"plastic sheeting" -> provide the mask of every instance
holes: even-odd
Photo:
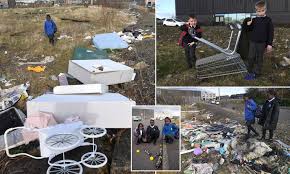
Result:
[[[105,50],[101,50],[99,49],[93,50],[85,48],[80,47],[76,47],[74,50],[73,55],[71,59],[72,60],[82,60],[99,59],[107,59],[109,58],[106,51]]]
[[[122,39],[117,33],[106,33],[102,34],[98,34],[93,37],[93,42],[96,48],[101,49],[121,49],[128,48],[128,44],[123,40]]]

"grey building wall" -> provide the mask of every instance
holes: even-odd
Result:
[[[176,16],[180,18],[184,19],[190,14],[194,14],[198,15],[199,20],[203,23],[211,23],[213,19],[214,14],[238,13],[255,13],[254,5],[258,0],[175,0],[176,10]],[[273,22],[278,24],[283,23],[290,23],[290,0],[266,0],[268,8],[267,13],[273,20]]]

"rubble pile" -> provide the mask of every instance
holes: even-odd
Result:
[[[202,121],[198,120],[191,121],[185,120],[182,124],[181,134],[183,138],[183,143],[181,153],[183,155],[189,155],[190,161],[185,165],[184,172],[185,173],[207,174],[219,171],[228,171],[232,173],[257,173],[261,172],[270,173],[288,173],[289,155],[289,146],[278,140],[274,142],[262,141],[258,140],[258,137],[253,137],[246,139],[247,128],[236,121],[227,118],[226,120],[216,121],[217,122],[208,121],[204,119]],[[198,117],[202,119],[204,117]]]

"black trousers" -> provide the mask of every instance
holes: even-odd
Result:
[[[269,130],[269,139],[273,139],[273,136],[274,130]],[[265,140],[266,134],[267,129],[262,129],[262,138],[264,138]]]
[[[55,43],[55,41],[54,34],[50,35],[48,35],[49,41],[50,44],[54,45]]]
[[[155,144],[157,140],[159,137],[159,135],[157,134],[153,134],[155,133],[151,134],[147,137],[148,139],[148,143],[154,142],[153,143]]]
[[[250,132],[252,131],[253,132],[257,135],[258,134],[256,130],[252,127],[252,124],[256,123],[255,122],[255,120],[251,120],[253,121],[247,121],[246,123],[248,131],[247,135],[250,136]]]
[[[190,46],[185,43],[184,42],[185,48],[184,46],[185,52],[185,54],[189,69],[190,68],[191,68],[195,65],[196,59],[195,51],[196,49],[196,44],[195,44],[191,46]]]
[[[167,135],[165,135],[165,142],[171,144],[172,144],[174,140],[173,136]]]
[[[249,47],[248,64],[248,69],[249,73],[255,73],[257,75],[261,75],[261,73],[263,65],[263,60],[265,48],[266,44],[264,43],[258,43],[250,41]]]

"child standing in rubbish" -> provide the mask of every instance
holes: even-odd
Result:
[[[55,44],[55,39],[54,37],[56,36],[54,36],[57,31],[57,27],[54,21],[52,20],[50,15],[48,13],[46,16],[46,20],[44,24],[44,29],[45,33],[49,39],[49,43],[53,45]]]
[[[249,63],[248,70],[249,72],[245,77],[246,80],[253,80],[261,75],[261,72],[263,64],[263,59],[265,48],[267,52],[271,52],[272,50],[272,45],[274,34],[274,29],[271,18],[266,15],[266,5],[265,1],[259,1],[255,4],[256,14],[257,12],[257,17],[247,22],[247,28],[250,32],[251,31],[249,48],[249,52],[248,59]]]
[[[255,136],[259,136],[258,132],[251,126],[254,124],[255,124],[255,110],[257,109],[257,105],[251,97],[247,94],[245,94],[244,97],[245,105],[244,114],[247,127],[248,131],[247,132],[246,139],[250,138],[250,133],[252,130],[255,134]]]
[[[172,144],[174,140],[175,134],[176,136],[176,132],[178,129],[178,127],[174,124],[171,123],[171,119],[168,117],[167,117],[164,119],[165,123],[163,127],[162,133],[164,137],[166,143]]]
[[[198,23],[196,16],[192,15],[190,15],[187,23],[181,26],[180,29],[182,32],[180,36],[178,44],[184,48],[185,52],[185,54],[189,69],[190,68],[192,68],[196,61],[196,57],[195,53],[198,40],[194,39],[194,37],[202,38],[202,31]]]

